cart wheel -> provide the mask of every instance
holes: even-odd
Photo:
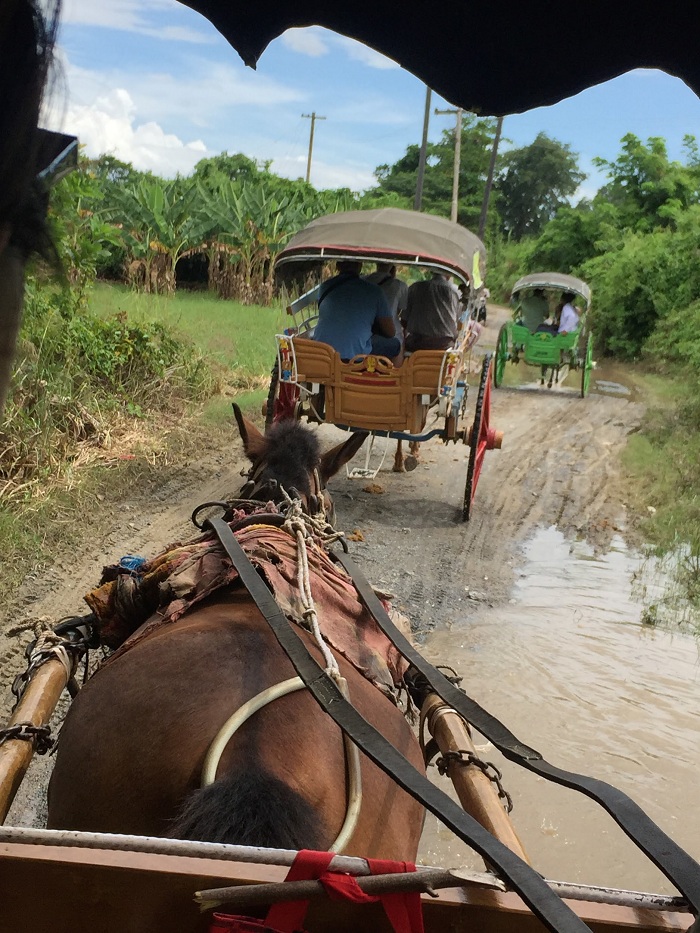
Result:
[[[278,374],[279,372],[277,359],[272,369],[270,382],[267,399],[263,406],[263,413],[265,417],[265,431],[267,431],[272,424],[274,419],[274,413],[279,390],[279,383]]]
[[[508,341],[509,329],[508,324],[503,324],[499,331],[495,356],[495,361],[493,369],[493,381],[495,389],[500,387],[503,381],[506,363],[508,359]]]
[[[300,420],[301,416],[300,394],[299,387],[295,384],[280,381],[278,377],[278,364],[276,361],[272,371],[267,400],[264,407],[265,413],[265,426],[266,432],[271,425],[287,419]]]
[[[592,333],[587,335],[585,356],[582,367],[581,378],[581,385],[580,394],[581,398],[585,398],[588,394],[590,382],[590,376],[593,366],[593,346]]]
[[[469,438],[470,451],[462,513],[462,521],[469,520],[474,497],[486,450],[495,444],[489,443],[490,399],[490,381],[492,361],[492,354],[487,354],[484,358],[475,409],[475,415]]]

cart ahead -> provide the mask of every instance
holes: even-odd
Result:
[[[490,388],[491,356],[486,354],[480,367],[472,424],[467,424],[468,376],[472,367],[472,352],[480,333],[475,311],[485,272],[485,248],[479,239],[464,227],[440,217],[392,208],[339,213],[318,218],[297,234],[277,257],[277,269],[294,267],[306,271],[314,267],[319,277],[324,264],[338,260],[386,263],[446,273],[460,282],[463,303],[459,330],[452,346],[445,350],[419,350],[391,359],[374,354],[357,356],[345,363],[332,346],[313,339],[318,316],[314,300],[316,289],[312,289],[287,306],[294,324],[277,337],[277,359],[272,377],[266,412],[268,423],[291,417],[304,418],[353,431],[369,432],[373,438],[379,436],[416,444],[437,436],[446,442],[462,442],[470,448],[462,511],[463,521],[469,518],[485,452],[501,445],[502,434],[490,428]],[[368,460],[362,476],[374,475]]]

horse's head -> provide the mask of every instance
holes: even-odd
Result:
[[[265,435],[250,421],[244,417],[239,407],[234,403],[233,407],[245,452],[252,464],[247,480],[240,492],[242,498],[279,502],[284,498],[280,486],[290,495],[301,498],[304,510],[312,514],[319,511],[318,499],[322,498],[328,519],[333,522],[333,503],[326,489],[327,481],[357,453],[367,435],[363,433],[354,433],[345,441],[322,454],[316,433],[292,419],[273,425]]]

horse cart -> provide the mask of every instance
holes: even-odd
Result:
[[[468,521],[486,451],[501,446],[502,434],[490,425],[490,355],[485,356],[479,367],[471,424],[467,422],[469,385],[473,349],[481,329],[474,319],[485,266],[485,248],[479,239],[462,226],[437,216],[390,208],[339,213],[318,218],[293,237],[275,261],[278,270],[288,274],[312,269],[319,276],[324,263],[350,258],[371,263],[389,263],[409,270],[418,269],[446,272],[461,283],[464,300],[458,336],[447,350],[421,349],[392,360],[372,353],[344,362],[333,347],[313,339],[318,316],[317,286],[287,306],[294,323],[277,337],[277,356],[265,411],[268,425],[290,417],[331,424],[349,431],[370,433],[364,468],[356,468],[351,475],[372,479],[379,469],[370,465],[374,439],[381,437],[415,445],[437,436],[445,443],[467,444],[469,451],[461,518]]]
[[[459,688],[455,673],[432,667],[415,648],[401,620],[344,551],[342,536],[326,522],[326,480],[357,452],[358,434],[320,456],[313,432],[296,421],[285,420],[263,435],[236,411],[251,468],[244,498],[202,505],[192,517],[201,533],[146,561],[130,556],[105,570],[100,585],[85,598],[93,611],[43,632],[29,649],[27,670],[15,680],[16,709],[0,736],[0,817],[4,820],[34,750],[49,751],[51,714],[65,687],[73,699],[61,729],[48,797],[48,829],[0,826],[0,930],[102,933],[269,933],[371,931],[409,933],[482,930],[486,933],[602,933],[688,931],[700,911],[700,866],[624,794],[602,781],[563,770],[546,760]],[[483,736],[509,760],[596,800],[680,892],[672,897],[545,880],[532,864],[508,814],[509,798],[497,769],[479,755],[472,730]],[[413,865],[426,809],[483,858],[485,871]],[[437,756],[438,771],[451,779],[459,804],[426,776],[426,764]],[[96,671],[87,662],[89,649],[110,649]],[[405,711],[420,711],[419,729],[408,724]]]
[[[494,387],[499,388],[503,382],[507,363],[519,364],[522,360],[526,365],[540,367],[540,382],[551,387],[564,381],[571,370],[580,372],[580,395],[583,399],[588,394],[593,363],[593,337],[588,321],[592,291],[587,283],[572,276],[559,273],[536,273],[520,278],[514,285],[511,298],[513,318],[502,326],[498,335],[493,372]],[[565,296],[580,303],[577,311],[579,316],[578,325],[566,333],[557,333],[557,322],[547,324],[554,316],[557,302]]]

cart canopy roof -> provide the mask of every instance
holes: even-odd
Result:
[[[319,217],[291,238],[287,247],[278,254],[276,264],[323,259],[350,258],[372,262],[390,262],[395,264],[424,266],[446,271],[477,288],[481,286],[485,272],[486,249],[478,237],[465,228],[442,217],[394,208],[386,208],[377,210],[344,212]]]
[[[587,283],[573,276],[554,272],[550,273],[535,273],[520,278],[515,284],[512,290],[513,296],[524,290],[530,290],[538,288],[547,288],[556,289],[563,292],[571,291],[585,300],[587,307],[590,303],[591,297],[591,290]]]
[[[427,9],[423,0],[404,0],[398,21],[396,0],[361,0],[349,4],[322,0],[277,0],[262,5],[234,0],[182,0],[187,5],[208,18],[238,52],[245,63],[253,68],[269,43],[291,27],[323,26],[364,43],[399,63],[456,106],[485,115],[504,115],[554,103],[599,83],[639,67],[659,68],[684,80],[696,93],[700,93],[700,57],[697,53],[698,5],[687,0],[672,0],[660,10],[657,5],[631,4],[625,0],[589,4],[513,3],[502,0],[468,3],[463,0],[443,0]],[[465,49],[469,60],[468,76],[465,72]]]

